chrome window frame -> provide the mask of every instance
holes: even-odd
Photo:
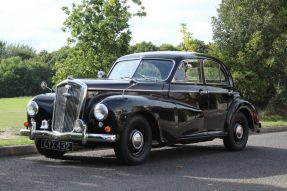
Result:
[[[138,60],[139,60],[139,62],[138,66],[136,70],[136,72],[139,66],[143,59],[144,60],[156,60],[171,61],[173,65],[171,68],[171,69],[166,79],[158,79],[158,81],[167,81],[170,77],[174,69],[176,61],[175,63],[175,60],[171,59],[158,58],[154,58],[150,57],[152,58],[144,58],[130,59],[126,59],[117,61],[114,63],[107,76],[107,80],[111,72],[114,68],[117,63],[125,61]],[[121,80],[127,81],[129,79],[118,79]],[[134,76],[130,77],[133,78],[133,77]],[[109,80],[111,80],[110,78]]]
[[[231,87],[231,83],[232,84],[229,77],[228,73],[221,63],[218,62],[212,59],[206,58],[207,59],[203,59],[202,63],[204,83],[206,85],[211,85],[224,86]],[[210,61],[218,65],[219,66],[219,70],[223,73],[225,78],[227,81],[227,83],[212,83],[208,82],[208,83],[206,82],[205,73],[205,66],[204,66],[206,61]]]
[[[171,84],[179,84],[194,85],[205,85],[205,81],[203,71],[203,60],[205,59],[199,58],[186,58],[188,59],[181,60],[178,66],[178,68],[177,68],[171,81]],[[199,61],[199,65],[200,71],[201,81],[199,82],[193,82],[184,80],[182,81],[177,81],[174,79],[177,71],[180,66],[181,68],[181,66],[185,60],[189,60],[190,59],[197,59]]]

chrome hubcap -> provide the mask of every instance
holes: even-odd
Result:
[[[143,146],[144,140],[143,134],[139,131],[138,130],[134,130],[132,133],[131,140],[133,147],[138,150],[139,149]]]
[[[243,126],[240,124],[236,124],[235,129],[235,134],[238,139],[241,139],[243,136],[243,131],[244,133]]]

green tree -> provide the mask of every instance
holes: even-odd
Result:
[[[1,41],[0,42],[0,61],[3,59],[7,58],[16,57],[18,56],[22,58],[20,59],[27,60],[31,58],[33,58],[36,56],[36,52],[33,48],[26,45],[16,44],[6,44],[5,42]]]
[[[64,61],[68,57],[68,53],[71,48],[67,47],[69,46],[64,46],[66,47],[63,47],[58,50],[54,51],[50,53],[48,51],[44,50],[38,53],[35,60],[39,62],[44,63],[48,65],[52,68],[55,64],[56,63]]]
[[[0,41],[0,63],[1,65],[1,60],[4,59],[4,55],[5,51],[6,43],[2,41]]]
[[[220,54],[224,57],[227,64],[232,69],[234,78],[237,85],[243,96],[249,99],[258,105],[263,106],[269,103],[274,107],[270,108],[276,110],[287,106],[287,66],[286,62],[287,58],[287,1],[285,0],[223,0],[218,10],[218,17],[212,19],[214,38],[217,50],[220,50]]]
[[[151,42],[141,41],[143,42],[137,43],[134,45],[130,46],[129,51],[131,53],[145,52],[152,51],[157,51],[159,48]]]
[[[182,23],[181,26],[181,31],[180,31],[182,34],[183,35],[181,44],[180,45],[180,49],[184,51],[186,51],[195,52],[196,50],[196,45],[195,41],[193,37],[193,34],[187,30],[187,25],[184,23]]]
[[[5,47],[4,56],[2,57],[7,58],[16,57],[18,56],[22,58],[23,60],[27,60],[32,58],[36,56],[36,52],[33,48],[26,45],[16,44],[9,44]]]
[[[0,65],[0,85],[1,89],[0,93],[0,97],[9,97],[28,96],[35,95],[43,92],[40,86],[40,82],[44,80],[50,82],[52,75],[52,70],[46,64],[38,62],[32,59],[27,60],[23,60],[20,56],[3,59]]]
[[[95,77],[98,70],[102,69],[107,70],[116,59],[118,57],[128,52],[129,44],[131,38],[131,34],[128,22],[131,17],[136,16],[145,16],[144,8],[141,4],[141,0],[132,0],[131,2],[139,7],[138,11],[134,13],[130,13],[130,7],[127,1],[115,0],[83,0],[79,5],[72,4],[71,8],[65,7],[62,10],[69,16],[64,23],[63,31],[72,33],[68,40],[69,43],[74,44],[74,48],[71,49],[66,59],[61,62],[57,62],[55,65],[56,74],[52,81],[57,82],[65,78],[69,75],[73,75],[76,77]]]
[[[159,48],[160,51],[177,51],[180,50],[176,47],[170,44],[164,43],[160,45]]]
[[[195,52],[204,53],[208,53],[209,49],[209,46],[204,43],[203,41],[196,39],[193,38],[193,34],[187,30],[187,25],[183,23],[182,25],[181,23],[181,31],[183,38],[182,36],[182,41],[180,45],[179,44],[180,49],[184,51]]]

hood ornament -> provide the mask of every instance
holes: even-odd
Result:
[[[72,96],[69,92],[69,91],[71,87],[71,85],[67,85],[69,84],[65,85],[65,90],[66,92],[62,94],[63,96],[67,97],[71,97]]]

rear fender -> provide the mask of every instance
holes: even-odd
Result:
[[[256,113],[256,109],[255,108],[252,104],[247,101],[240,98],[237,98],[232,102],[230,106],[227,114],[226,121],[225,129],[227,130],[228,127],[230,127],[232,120],[233,117],[235,113],[240,112],[244,113],[248,121],[249,127],[250,129],[254,131],[258,129],[260,124],[259,121],[255,121],[253,117],[254,113]]]

